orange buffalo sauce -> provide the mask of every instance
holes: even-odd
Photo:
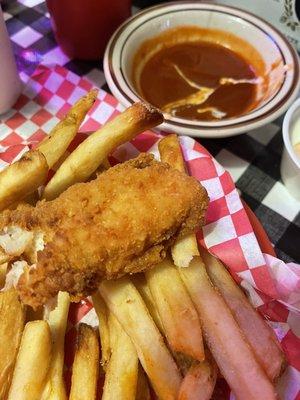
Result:
[[[192,26],[183,26],[163,32],[162,34],[144,42],[136,54],[133,63],[133,80],[138,93],[146,100],[166,113],[177,117],[205,121],[226,119],[242,115],[254,108],[258,101],[258,85],[260,85],[260,92],[265,84],[264,71],[264,63],[259,54],[251,45],[239,38],[227,32],[223,31],[204,29]]]

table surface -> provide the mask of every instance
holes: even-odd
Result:
[[[293,261],[300,262],[300,202],[293,199],[286,190],[282,183],[280,175],[280,164],[283,146],[281,127],[282,117],[272,123],[246,134],[230,138],[220,139],[198,139],[211,153],[231,174],[243,198],[248,204],[261,222],[275,248],[277,256],[286,262]],[[30,75],[39,63],[61,65],[81,76],[85,76],[104,90],[109,91],[104,75],[101,62],[88,62],[71,60],[61,51],[56,42],[51,27],[46,5],[43,0],[2,0],[1,4],[3,9],[8,31],[12,42],[19,70],[23,76]],[[133,8],[134,12],[138,9],[151,4],[158,3],[158,1],[136,0]]]

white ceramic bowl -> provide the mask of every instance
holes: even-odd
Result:
[[[115,33],[108,44],[104,58],[104,71],[107,82],[114,96],[126,107],[135,102],[141,100],[132,83],[132,65],[134,56],[142,43],[168,29],[184,25],[195,25],[202,28],[219,29],[229,32],[245,40],[259,52],[265,64],[265,70],[269,72],[271,85],[263,100],[255,109],[244,115],[235,118],[218,121],[196,121],[165,115],[165,123],[160,127],[166,131],[193,136],[215,138],[236,135],[261,126],[273,120],[282,114],[295,98],[300,87],[299,74],[299,60],[296,52],[283,35],[268,23],[249,13],[232,7],[194,1],[161,4],[157,6],[146,9],[127,20]]]
[[[284,184],[292,196],[299,200],[300,200],[300,158],[296,155],[292,145],[292,139],[291,137],[294,125],[297,120],[300,120],[300,98],[298,98],[289,109],[286,114],[284,118],[282,131],[283,135],[284,147],[281,164],[281,176]]]

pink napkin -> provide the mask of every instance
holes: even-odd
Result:
[[[286,354],[289,365],[278,383],[278,390],[281,399],[292,400],[300,399],[300,265],[292,263],[287,264],[272,256],[261,252],[260,247],[234,184],[229,174],[198,142],[188,137],[180,137],[181,143],[190,174],[196,177],[207,189],[210,199],[206,225],[198,238],[201,244],[222,260],[235,278],[247,292],[252,303],[266,318],[276,333]],[[59,66],[52,68],[40,66],[29,80],[13,110],[3,116],[0,128],[0,168],[4,167],[22,155],[26,150],[35,146],[55,125],[70,106],[93,86],[90,82]],[[73,150],[86,136],[85,132],[97,129],[121,111],[123,107],[111,96],[101,89],[96,103],[81,127],[81,132],[70,146],[69,151]],[[130,142],[118,148],[112,155],[110,159],[113,164],[134,157],[140,152],[151,152],[158,157],[157,143],[162,135],[147,131]],[[66,367],[70,367],[73,359],[72,352],[78,321],[97,325],[97,319],[91,303],[87,300],[72,306],[69,317],[69,327],[66,338],[68,350],[66,358]]]

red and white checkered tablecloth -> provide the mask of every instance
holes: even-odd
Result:
[[[248,291],[251,301],[266,317],[276,333],[286,354],[289,365],[278,384],[278,390],[282,399],[291,400],[300,399],[300,266],[294,263],[286,264],[272,256],[261,252],[260,247],[234,184],[230,175],[198,142],[188,137],[180,137],[181,143],[190,174],[196,177],[207,189],[210,199],[206,224],[198,238],[199,242],[224,262],[238,282]],[[39,66],[27,83],[20,98],[12,110],[2,117],[0,128],[0,169],[19,157],[29,148],[33,147],[47,134],[74,102],[92,88],[92,83],[59,66],[50,69],[45,66]],[[93,131],[120,112],[122,108],[115,99],[101,89],[96,103],[82,125],[81,131],[70,146],[70,152],[87,136],[84,132]],[[152,152],[158,157],[157,143],[162,135],[147,131],[130,142],[118,148],[110,158],[112,164],[134,157],[141,152]],[[72,365],[72,347],[76,333],[76,326],[79,321],[96,325],[98,321],[91,303],[87,299],[71,307],[66,342],[68,350],[66,358],[66,368]]]

